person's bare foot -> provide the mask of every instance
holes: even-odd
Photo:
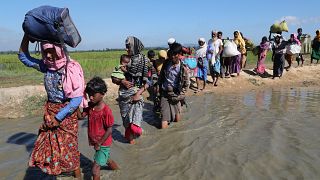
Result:
[[[164,129],[168,128],[169,126],[167,121],[162,121],[162,125],[161,128]]]
[[[134,141],[136,140],[132,139],[130,141],[129,139],[129,144],[133,145],[137,143]]]

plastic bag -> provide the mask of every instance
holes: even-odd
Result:
[[[300,53],[301,49],[301,46],[300,46],[296,44],[291,44],[293,45],[288,45],[286,48],[286,53],[290,55],[292,55]]]
[[[288,32],[288,27],[286,22],[285,20],[283,21],[282,22],[273,24],[270,28],[270,32],[273,33],[283,32],[282,31]]]
[[[225,41],[224,45],[224,49],[223,52],[222,57],[231,57],[241,54],[237,49],[237,45],[235,43],[228,40],[229,41]]]
[[[281,31],[289,32],[287,31],[289,31],[286,21],[285,20],[283,21],[279,24],[280,26]]]

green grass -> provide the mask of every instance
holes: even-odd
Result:
[[[42,73],[36,71],[35,69],[26,67],[19,61],[17,55],[13,54],[0,54],[0,78],[1,82],[0,87],[9,87],[23,85],[27,85],[41,84],[43,81],[43,77]],[[120,55],[125,53],[125,51],[116,50],[118,51],[87,52],[71,52],[70,54],[71,58],[77,60],[81,65],[83,69],[85,76],[86,81],[94,76],[99,76],[103,78],[110,77],[112,71],[115,66],[119,64],[119,59]],[[247,65],[250,67],[255,65],[257,61],[257,56],[254,56],[249,50],[247,60]],[[269,52],[267,58],[267,62],[265,63],[271,62],[271,53]],[[32,55],[37,58],[41,58],[40,56]],[[147,50],[143,51],[146,56]],[[156,53],[159,51],[155,51]]]

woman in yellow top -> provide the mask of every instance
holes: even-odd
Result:
[[[242,70],[245,66],[246,62],[246,51],[245,42],[240,32],[241,31],[234,31],[234,42],[236,43],[238,50],[241,54],[241,68]]]

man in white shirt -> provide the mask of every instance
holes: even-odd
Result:
[[[215,64],[216,60],[219,60],[220,62],[220,56],[222,52],[223,48],[223,44],[222,40],[218,38],[218,33],[217,31],[213,31],[211,32],[212,40],[211,38],[208,42],[208,46],[212,46],[213,48],[213,55],[211,59],[209,61],[210,69],[210,73],[212,77],[214,86],[217,86],[218,76],[219,78],[220,70],[218,72],[214,70],[213,65]]]

